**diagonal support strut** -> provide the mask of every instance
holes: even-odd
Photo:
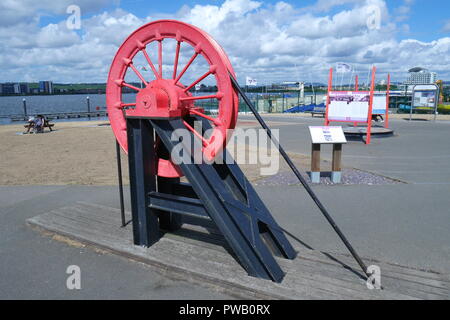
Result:
[[[278,264],[273,254],[289,259],[294,259],[297,254],[276,222],[243,173],[235,162],[219,164],[196,163],[192,150],[192,140],[186,139],[181,139],[180,130],[186,128],[180,118],[166,120],[148,119],[152,126],[174,161],[178,164],[199,201],[176,195],[168,197],[162,197],[152,191],[149,195],[149,207],[163,209],[181,214],[196,215],[202,218],[207,214],[221,232],[234,253],[237,259],[249,275],[277,282],[281,282],[285,274]],[[183,153],[187,153],[191,160],[190,162],[182,161],[186,159],[172,150],[181,144]],[[205,131],[210,126],[208,121],[197,116],[196,121],[202,121]]]

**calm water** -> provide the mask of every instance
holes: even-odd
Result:
[[[47,113],[72,112],[87,111],[87,95],[53,95],[51,96],[6,96],[0,97],[0,115],[10,115],[14,114],[23,115],[23,99],[26,98],[27,110],[28,114]],[[94,94],[89,96],[91,111],[94,111],[97,106],[103,109],[106,107],[106,96],[103,94]],[[124,94],[123,97],[126,103],[135,100],[135,94]]]
[[[27,112],[28,115],[35,115],[41,113],[79,112],[82,111],[87,111],[87,95],[53,95],[51,96],[4,96],[0,97],[0,123],[3,124],[10,123],[10,119],[1,118],[1,116],[12,115],[24,115],[23,104],[23,99],[26,98]],[[96,107],[100,107],[100,109],[106,109],[106,98],[105,94],[93,94],[89,96],[91,111],[95,111]],[[135,94],[123,94],[124,102],[132,102],[135,98]]]
[[[36,115],[42,113],[51,113],[74,112],[87,111],[87,95],[53,95],[49,96],[0,96],[0,124],[12,123],[9,119],[1,116],[14,115],[24,115],[23,104],[23,99],[26,98],[27,112],[28,115]],[[91,111],[95,111],[97,106],[102,110],[106,108],[106,98],[105,94],[89,94]],[[131,93],[129,94],[124,94],[123,99],[125,103],[129,103],[135,101],[136,94]],[[257,94],[261,98],[265,98],[268,94],[263,94],[247,93],[252,100],[255,100]],[[196,95],[208,95],[212,93],[197,92]],[[285,94],[285,97],[290,96],[297,96],[294,94]],[[198,105],[200,106],[208,101],[203,101]],[[61,121],[68,121],[66,118]],[[79,120],[78,118],[71,121]]]

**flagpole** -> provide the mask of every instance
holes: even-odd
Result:
[[[369,89],[370,86],[370,82],[369,84],[370,78],[371,68],[373,67],[369,67],[367,78],[367,86]]]
[[[316,99],[314,87],[312,80],[311,72],[309,72],[309,76],[312,90],[312,93],[314,97],[314,104],[316,104]]]
[[[352,71],[350,79],[350,83],[349,81],[350,85],[353,83],[353,78],[354,70],[352,66]],[[352,87],[349,87],[349,91],[350,89]]]

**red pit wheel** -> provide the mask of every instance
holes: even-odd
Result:
[[[186,118],[192,115],[200,116],[209,120],[213,127],[213,133],[206,139],[184,120],[185,127],[202,140],[204,154],[208,160],[214,159],[225,146],[227,138],[226,130],[234,128],[237,120],[238,108],[238,96],[232,85],[229,73],[235,76],[229,60],[220,45],[205,32],[191,25],[182,22],[171,20],[161,20],[146,24],[132,33],[120,47],[112,63],[108,78],[106,90],[106,100],[109,119],[114,133],[123,150],[127,153],[127,135],[125,114],[129,117],[167,118],[174,117],[181,117]],[[168,79],[163,72],[163,47],[165,38],[176,42],[173,66]],[[164,177],[180,177],[183,173],[168,159],[164,159],[158,157],[157,175]],[[195,96],[189,91],[210,75],[214,76],[217,92],[203,96]],[[186,78],[194,62],[201,55],[209,66],[204,74],[190,76],[194,81],[182,85],[181,78]],[[195,106],[196,101],[204,99],[216,99],[218,103],[218,116],[214,117],[206,115],[201,108]],[[146,79],[132,61],[139,58],[138,54],[142,56],[153,72],[154,80]],[[181,46],[191,46],[193,52],[191,57],[179,72],[179,62]],[[123,86],[137,91],[135,102],[127,103],[123,102],[122,91]],[[124,80],[129,69],[138,77],[142,84],[140,89]],[[157,69],[154,65],[148,52],[148,48],[154,41],[157,45]]]

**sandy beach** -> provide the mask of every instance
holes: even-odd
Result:
[[[73,184],[98,185],[113,184],[116,180],[115,140],[109,125],[104,121],[87,121],[85,122],[59,122],[55,124],[55,131],[51,132],[46,128],[44,134],[32,134],[20,135],[23,130],[23,124],[0,126],[0,150],[1,154],[0,169],[0,185],[60,185]]]

